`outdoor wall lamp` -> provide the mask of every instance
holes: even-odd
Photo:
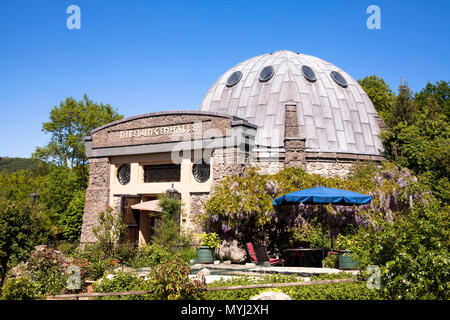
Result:
[[[36,191],[36,187],[34,191],[34,192],[30,194],[29,193],[29,198],[32,199],[32,203],[35,204],[36,204],[40,197],[40,196]]]
[[[171,200],[176,192],[177,194],[178,192],[175,188],[174,190],[174,185],[173,182],[171,188],[170,188],[166,190],[166,194]]]

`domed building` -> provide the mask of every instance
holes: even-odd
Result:
[[[382,145],[378,136],[380,132],[379,124],[381,120],[378,116],[372,102],[358,83],[343,70],[328,62],[313,56],[283,50],[252,58],[236,65],[221,76],[210,89],[201,104],[200,110],[217,112],[241,117],[257,126],[254,153],[254,161],[272,172],[286,165],[301,165],[308,171],[316,173],[344,175],[348,170],[348,165],[356,160],[381,160]],[[272,162],[273,157],[281,160]]]
[[[226,72],[217,80],[206,94],[198,111],[167,111],[148,113],[127,118],[107,124],[93,130],[90,136],[85,137],[86,155],[89,160],[89,182],[86,195],[81,242],[96,242],[92,229],[97,225],[98,213],[110,207],[122,216],[127,227],[123,241],[144,244],[150,242],[161,213],[157,198],[161,192],[180,197],[183,203],[183,211],[180,217],[180,228],[189,231],[199,231],[194,222],[194,216],[203,210],[203,206],[215,184],[226,176],[242,173],[252,165],[265,173],[274,173],[286,167],[299,166],[311,173],[345,176],[357,161],[381,161],[382,145],[379,138],[381,120],[368,96],[355,80],[341,69],[328,62],[312,56],[284,50],[255,57],[238,64]]]

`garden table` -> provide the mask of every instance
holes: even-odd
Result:
[[[316,253],[319,253],[323,250],[320,248],[293,248],[291,249],[284,249],[283,252],[285,256],[285,260],[288,261],[288,265],[298,266],[303,267],[312,267],[314,266],[321,267],[321,262],[319,258],[319,261],[315,261],[317,257],[315,257]]]

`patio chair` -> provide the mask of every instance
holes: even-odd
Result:
[[[257,259],[255,251],[252,243],[251,242],[247,242],[246,245],[247,253],[250,259],[250,262],[253,263],[258,264],[258,259]]]
[[[249,255],[253,263],[262,264],[264,264],[264,262],[269,262],[272,266],[276,265],[280,265],[280,263],[283,267],[284,265],[285,260],[278,258],[279,257],[270,256],[265,245],[258,245],[252,246],[254,245],[250,242],[246,244],[246,245]]]

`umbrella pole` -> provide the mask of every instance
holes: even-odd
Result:
[[[324,223],[322,219],[322,266],[323,268],[324,252]],[[323,213],[323,205],[321,205],[321,210],[322,212],[320,213]]]

